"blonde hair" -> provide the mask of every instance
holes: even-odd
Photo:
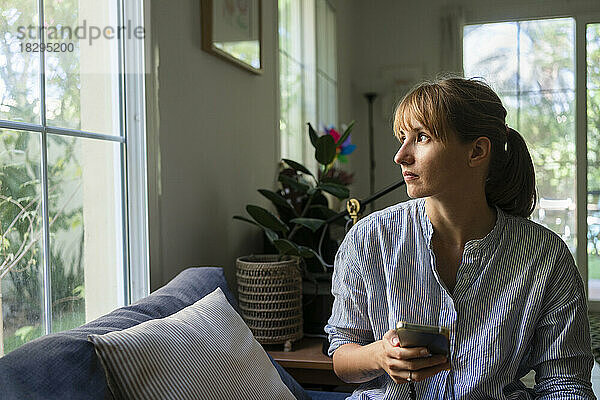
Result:
[[[444,143],[448,141],[448,134],[456,134],[459,140],[464,143],[471,142],[480,137],[487,137],[491,143],[491,160],[485,187],[488,204],[496,205],[510,214],[529,218],[534,209],[537,198],[535,187],[535,174],[532,160],[523,137],[515,130],[507,126],[505,121],[507,112],[497,94],[482,80],[453,77],[419,84],[404,97],[395,109],[393,127],[395,136],[400,137],[403,130],[412,130],[412,120],[417,121],[435,137]]]

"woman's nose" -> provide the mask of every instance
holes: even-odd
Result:
[[[396,164],[400,164],[401,160],[400,156],[402,148],[400,148],[396,153],[394,157],[394,161]]]
[[[409,153],[410,153],[407,144],[403,144],[396,153],[394,157],[394,162],[397,164],[409,164],[413,161],[411,161],[412,157]]]

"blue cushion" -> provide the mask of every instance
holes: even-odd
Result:
[[[278,372],[283,382],[289,389],[295,397],[299,400],[311,400],[311,397],[307,393],[293,377],[280,365],[267,353],[268,357],[270,358]]]
[[[238,310],[235,299],[229,290],[221,268],[217,267],[187,268],[165,286],[135,304],[118,309],[87,324],[69,331],[48,335],[30,342],[8,354],[0,359],[0,386],[3,399],[83,399],[102,399],[110,397],[103,368],[95,353],[93,344],[86,339],[89,334],[102,334],[113,331],[125,329],[150,319],[161,318],[172,314],[191,304],[220,287],[232,305]]]

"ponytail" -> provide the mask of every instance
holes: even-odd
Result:
[[[537,199],[535,187],[535,174],[532,160],[523,137],[514,129],[506,127],[507,136],[506,149],[496,145],[496,150],[492,156],[489,173],[485,188],[487,201],[491,205],[496,205],[508,214],[528,218],[534,210]]]

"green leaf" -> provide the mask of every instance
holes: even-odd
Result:
[[[232,217],[234,218],[233,219],[241,220],[242,221],[247,222],[256,226],[259,226],[260,228],[260,225],[256,223],[256,222],[242,216],[236,215]]]
[[[277,248],[280,253],[281,254],[290,255],[294,255],[299,256],[300,254],[298,247],[293,243],[290,241],[286,239],[280,239],[273,241],[273,245]]]
[[[301,164],[291,160],[287,159],[283,159],[283,161],[287,164],[293,169],[310,175],[313,176],[313,175],[306,167]]]
[[[265,189],[260,189],[257,191],[276,205],[280,206],[289,210],[293,213],[296,214],[295,210],[285,198],[278,193]]]
[[[79,285],[75,287],[72,292],[74,296],[80,299],[83,299],[85,296],[85,289],[84,285]]]
[[[271,243],[275,243],[273,242],[279,239],[279,238],[278,234],[272,230],[268,228],[264,228],[265,233],[270,242]]]
[[[345,199],[349,197],[349,189],[345,186],[333,183],[323,183],[318,186],[318,188],[335,196],[341,200]]]
[[[316,132],[310,123],[310,121],[308,124],[310,141],[315,148],[317,147],[317,144],[318,136]]]
[[[323,267],[323,271],[327,271],[327,267],[329,266],[317,252],[310,248],[302,246],[304,248],[300,249],[300,250],[304,252],[305,251],[312,253],[313,256],[317,258]],[[306,257],[302,256],[305,258],[309,258],[311,257]]]
[[[343,134],[340,138],[337,143],[337,145],[341,145],[346,140],[353,128],[355,123],[355,122],[353,119],[347,127]]]
[[[291,220],[290,221],[290,222],[304,226],[310,229],[311,231],[316,232],[323,225],[325,221],[320,219],[310,218],[295,218]]]
[[[21,341],[25,342],[30,340],[34,337],[35,331],[35,327],[33,326],[23,326],[15,331],[15,336],[19,337]]]
[[[335,176],[330,177],[324,176],[326,177],[322,177],[320,181],[320,184],[327,183],[333,183],[342,185],[347,186],[343,184],[343,183],[339,178]],[[338,158],[339,160],[339,157]]]
[[[318,211],[325,219],[328,219],[338,214],[333,210],[326,206],[322,205],[310,205],[309,209]]]
[[[311,258],[315,256],[314,254],[315,254],[311,249],[305,246],[298,246],[299,252],[300,257],[305,258]]]
[[[252,224],[259,227],[263,229],[267,237],[272,244],[274,240],[275,240],[279,239],[279,235],[274,231],[273,230],[258,224],[256,222],[241,216],[237,216],[237,215],[232,218],[237,219]]]
[[[278,180],[282,183],[287,185],[291,187],[293,189],[301,193],[306,193],[310,188],[310,186],[299,182],[293,178],[284,174],[279,174]]]
[[[320,164],[325,165],[329,165],[334,159],[336,155],[336,143],[331,135],[324,135],[319,137],[316,145],[315,157]]]
[[[277,232],[287,232],[289,229],[278,217],[274,215],[269,211],[261,207],[253,205],[247,205],[246,210],[255,221],[263,227],[271,229]]]

